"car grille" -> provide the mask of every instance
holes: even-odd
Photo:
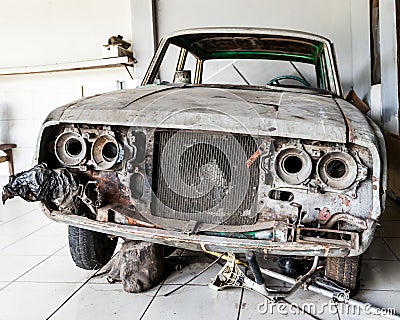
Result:
[[[255,204],[259,180],[259,163],[257,159],[249,169],[246,165],[246,161],[257,149],[259,144],[251,136],[239,135],[202,133],[189,131],[169,131],[155,131],[153,182],[153,195],[151,210],[153,215],[166,218],[189,221],[191,220],[213,224],[240,225],[255,223],[257,218]]]

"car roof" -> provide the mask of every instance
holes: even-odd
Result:
[[[263,59],[273,59],[297,61],[308,63],[315,64],[324,47],[331,44],[329,40],[321,36],[309,33],[297,31],[263,28],[233,28],[220,27],[216,28],[203,28],[189,29],[177,31],[167,35],[164,39],[169,42],[178,46],[186,49],[202,60],[215,59],[225,59],[229,58],[238,59],[242,58]]]

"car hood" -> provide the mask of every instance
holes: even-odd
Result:
[[[100,95],[83,99],[61,108],[57,109],[49,116],[48,120],[54,120],[64,123],[76,123],[118,125],[159,128],[169,128],[203,130],[247,134],[259,136],[266,135],[346,143],[346,123],[341,110],[332,96],[305,92],[296,92],[284,90],[275,90],[231,87],[191,86],[147,86],[135,89],[125,90]]]

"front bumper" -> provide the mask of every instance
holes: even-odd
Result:
[[[372,241],[375,228],[375,224],[360,234],[354,232],[355,237],[351,245],[345,245],[340,241],[329,243],[322,243],[319,238],[290,242],[277,242],[269,240],[264,240],[242,239],[196,234],[189,235],[181,232],[161,229],[118,224],[110,222],[103,222],[92,220],[82,216],[61,214],[59,211],[50,211],[42,203],[42,209],[49,218],[55,221],[82,228],[107,234],[112,236],[116,236],[131,240],[139,240],[157,243],[185,249],[199,251],[230,252],[243,253],[248,251],[252,251],[269,255],[307,256],[336,257],[356,256],[362,254],[368,247]]]

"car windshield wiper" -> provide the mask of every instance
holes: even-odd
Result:
[[[234,64],[233,62],[232,65],[232,66],[234,69],[245,82],[247,85],[251,85],[250,84],[246,78],[244,76]]]
[[[309,81],[307,80],[296,66],[293,61],[289,61],[289,62],[291,65],[299,75],[305,82],[309,83]]]

